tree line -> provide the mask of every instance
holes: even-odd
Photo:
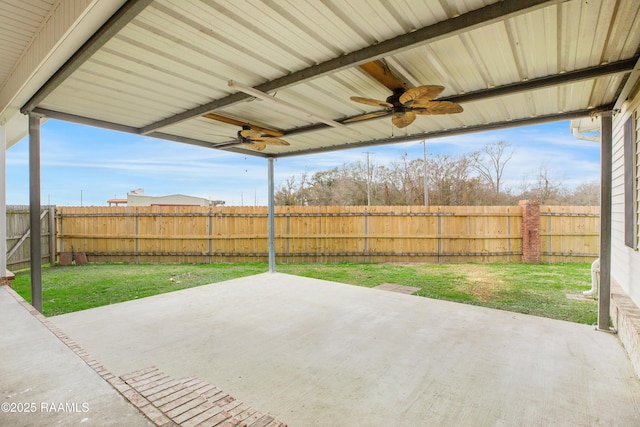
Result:
[[[548,205],[599,205],[600,189],[598,182],[582,184],[574,188],[569,188],[553,177],[548,167],[541,165],[535,176],[524,179],[518,189],[506,188],[504,184],[504,173],[515,151],[509,143],[502,141],[489,144],[475,152],[457,155],[431,155],[425,160],[420,158],[410,159],[406,153],[401,158],[386,165],[377,165],[367,161],[359,161],[311,174],[306,172],[286,179],[277,189],[274,202],[278,205],[292,205],[312,206],[335,205],[351,206],[362,205],[425,205],[425,194],[429,205],[442,206],[481,205],[513,205],[524,199],[532,199]],[[425,169],[426,173],[426,189],[425,193]]]

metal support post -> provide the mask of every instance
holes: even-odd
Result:
[[[275,217],[274,208],[274,159],[270,157],[268,160],[268,248],[269,272],[274,273],[276,272],[275,265],[275,224],[274,215]]]
[[[29,159],[30,193],[30,261],[31,283],[31,302],[33,307],[40,312],[42,312],[42,270],[41,247],[41,227],[40,212],[41,208],[40,155],[40,134],[41,116],[34,113],[29,113]]]
[[[611,213],[612,205],[612,112],[608,111],[601,114],[601,221],[600,244],[600,284],[598,298],[598,330],[606,331],[610,331],[610,290],[611,268],[611,231],[612,217]]]
[[[0,277],[5,277],[7,265],[6,230],[6,150],[7,146],[6,135],[6,128],[4,125],[0,125]]]

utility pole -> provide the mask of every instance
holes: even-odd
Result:
[[[371,152],[364,152],[367,156],[367,206],[370,206],[371,199],[370,198],[370,188],[371,182],[370,161],[370,156]]]
[[[428,183],[427,162],[427,155],[426,140],[423,140],[424,158],[423,157],[424,163],[424,206],[428,206],[429,205],[428,196]]]

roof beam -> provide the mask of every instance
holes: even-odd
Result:
[[[547,87],[571,83],[583,80],[592,79],[618,73],[632,71],[638,61],[639,57],[635,57],[629,59],[567,72],[523,81],[491,88],[448,97],[438,98],[439,101],[451,101],[459,103],[468,102],[499,96],[504,96],[519,92],[540,89]]]
[[[592,113],[611,109],[614,104],[611,104],[590,109],[586,109],[568,112],[545,115],[484,124],[474,125],[461,128],[448,129],[436,131],[375,140],[362,141],[336,146],[331,146],[278,154],[274,157],[288,157],[320,153],[332,151],[398,143],[419,141],[425,139],[430,139],[498,129],[531,125],[556,121],[569,120],[588,116]]]
[[[125,26],[149,5],[154,0],[129,0],[79,49],[42,87],[41,87],[21,109],[22,114],[26,114],[32,111],[52,92],[69,77],[95,53],[110,40]]]
[[[593,79],[623,72],[636,71],[640,63],[640,56],[607,64],[567,72],[560,74],[547,76],[471,92],[447,97],[437,98],[438,101],[450,101],[458,103],[462,103],[482,100],[494,97],[505,96],[526,91],[535,90],[558,85],[567,84],[583,80]],[[312,131],[324,128],[325,124],[317,123],[308,126],[285,130],[284,134],[295,134]],[[337,121],[342,122],[358,116],[348,117]]]
[[[90,118],[62,112],[36,107],[33,112],[49,118],[74,123],[116,131],[139,135],[138,128],[131,126],[123,125],[103,120]],[[237,141],[230,141],[219,143],[215,143],[192,138],[185,137],[158,132],[154,132],[144,135],[148,137],[189,144],[206,148],[225,148],[231,145],[237,144]]]
[[[539,89],[560,84],[567,84],[582,80],[596,78],[623,72],[637,73],[640,66],[640,55],[636,57],[607,64],[539,78],[453,96],[437,99],[458,102],[472,102],[498,96],[503,96],[529,90]],[[140,134],[139,128],[114,123],[36,107],[33,111],[50,118],[134,134]],[[237,148],[234,141],[215,143],[153,131],[145,136],[210,148],[216,148],[246,154],[253,154]],[[446,134],[440,133],[427,133],[429,138],[486,130],[504,127],[518,126],[521,120],[512,121],[467,128],[447,130]],[[323,122],[307,126],[282,131],[283,135],[289,135],[313,131],[328,127]],[[255,153],[261,157],[282,157],[317,152],[310,149],[310,151],[274,155],[262,153]],[[585,114],[576,116],[570,112],[555,116],[558,120],[578,118]],[[421,134],[407,136],[408,140],[427,138]],[[528,118],[523,121],[534,121],[527,124],[533,124],[540,122],[540,118]],[[403,142],[402,138],[392,141],[376,143],[371,145]],[[369,145],[369,142],[358,142],[357,145],[349,145],[345,148]],[[320,152],[337,150],[331,147],[324,147],[316,150]],[[552,121],[553,118],[541,121]],[[337,122],[350,119],[346,118]],[[244,95],[239,93],[233,95]],[[622,96],[618,99],[619,103]]]
[[[514,16],[559,3],[565,0],[511,0],[500,1],[458,16],[376,44],[292,73],[256,86],[255,89],[264,92],[270,92],[284,88],[368,62],[418,46],[427,42],[432,42],[499,21]],[[243,93],[235,93],[140,128],[140,133],[145,134],[152,132],[160,128],[169,126],[251,98],[251,96]]]
[[[622,83],[618,94],[617,95],[615,104],[613,108],[613,112],[621,110],[622,105],[627,99],[633,89],[638,83],[640,80],[640,58],[636,56],[637,61],[631,72],[627,77]]]
[[[48,118],[75,123],[88,126],[96,127],[127,133],[137,134],[138,132],[136,127],[119,124],[103,120],[90,118],[73,114],[56,111],[39,107],[35,107],[32,112],[43,115]]]

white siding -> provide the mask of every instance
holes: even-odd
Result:
[[[135,195],[129,194],[127,198],[127,206],[140,206],[163,205],[178,205],[201,206],[209,206],[209,203],[208,199],[179,194],[163,196],[155,196]]]
[[[640,306],[640,252],[625,246],[624,232],[625,228],[624,219],[624,160],[623,156],[624,136],[623,128],[624,124],[631,115],[635,116],[636,157],[638,157],[638,137],[640,130],[638,123],[640,122],[640,94],[636,94],[631,102],[625,103],[621,112],[614,117],[613,130],[613,158],[612,225],[612,277],[628,294],[632,298],[636,305]],[[636,166],[636,180],[640,179]],[[640,198],[640,194],[636,194],[636,201]],[[639,218],[636,214],[636,223]]]

